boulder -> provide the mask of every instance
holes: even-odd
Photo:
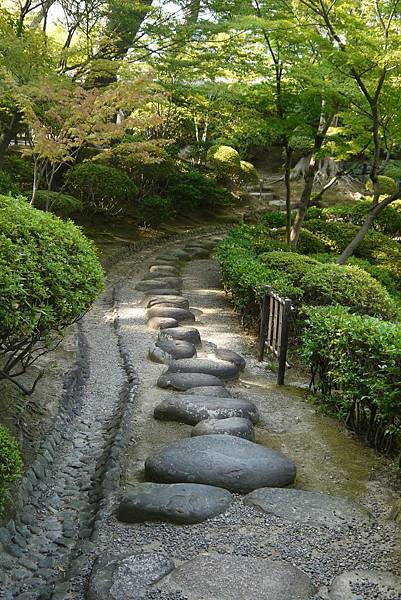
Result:
[[[172,318],[179,322],[186,321],[195,321],[195,317],[191,311],[182,308],[176,307],[168,307],[161,305],[157,305],[147,309],[145,315],[148,320],[154,317],[163,317]]]
[[[283,561],[226,554],[203,554],[179,566],[158,585],[170,597],[180,597],[191,600],[308,600],[312,598],[316,590],[309,577],[300,570],[289,563]]]
[[[154,347],[149,350],[149,358],[155,362],[168,364],[172,359],[191,357],[196,356],[196,349],[193,344],[180,340],[170,340],[166,339],[164,340],[160,340],[155,343]]]
[[[168,558],[159,554],[144,553],[138,554],[114,556],[109,553],[96,559],[91,572],[86,599],[91,600],[126,600],[130,598],[137,600],[143,599],[150,585],[159,581],[174,569],[174,563]]]
[[[201,345],[201,338],[199,332],[196,328],[188,327],[181,327],[178,329],[166,329],[159,334],[159,339],[172,338],[170,339],[183,340],[192,343],[197,346]]]
[[[200,422],[192,429],[191,434],[192,437],[217,434],[227,435],[239,437],[251,441],[255,442],[255,434],[252,422],[248,419],[240,417],[228,417],[230,418],[218,419],[208,419]]]
[[[245,503],[256,506],[265,512],[288,520],[317,527],[322,526],[332,529],[354,525],[362,526],[371,520],[370,514],[366,510],[347,499],[329,495],[324,493],[306,491],[294,489],[281,489],[263,488],[250,493],[245,499]]]
[[[237,366],[241,370],[245,369],[246,363],[244,358],[239,354],[231,350],[222,348],[217,348],[214,352],[215,356],[224,361],[231,362]]]
[[[204,386],[225,386],[222,380],[215,376],[202,373],[166,373],[161,374],[157,382],[157,385],[162,388],[168,388],[170,387],[179,391],[184,391],[190,388]]]
[[[148,327],[151,329],[157,330],[158,329],[162,330],[162,329],[178,327],[179,323],[174,318],[158,317],[154,317],[150,319],[149,319],[147,323]]]
[[[180,524],[188,524],[199,523],[218,514],[227,510],[233,499],[231,493],[224,489],[200,484],[164,484],[142,483],[133,487],[121,500],[117,509],[117,518],[121,521],[131,523],[153,520],[169,521]]]
[[[167,373],[180,373],[203,374],[211,375],[225,379],[233,379],[238,377],[239,371],[238,367],[231,362],[223,361],[217,361],[200,358],[195,359],[183,359],[172,362],[168,368]]]
[[[259,416],[256,406],[251,402],[233,398],[223,398],[219,397],[187,395],[186,394],[167,398],[154,408],[154,417],[159,420],[167,420],[176,421],[192,425],[196,424],[207,419],[225,419],[236,417],[247,419],[254,423],[258,422]]]
[[[179,440],[158,450],[145,461],[145,473],[152,481],[164,483],[200,483],[224,488],[234,492],[245,493],[263,487],[279,487],[288,485],[294,482],[296,474],[296,468],[294,462],[278,452],[241,438],[225,435],[208,435]]]
[[[329,588],[329,600],[360,600],[361,598],[372,599],[395,600],[401,598],[401,577],[385,571],[361,570],[357,570],[342,573],[335,578]]]

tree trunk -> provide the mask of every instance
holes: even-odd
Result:
[[[310,158],[310,165],[307,173],[304,178],[304,186],[297,211],[296,217],[291,229],[290,238],[290,242],[293,247],[296,247],[298,242],[301,229],[306,211],[309,206],[313,187],[314,179],[317,167],[317,163],[312,155]]]
[[[287,245],[290,245],[291,233],[291,181],[290,179],[291,171],[292,149],[286,144],[286,149],[285,176],[286,198],[286,237]]]
[[[20,121],[20,113],[17,109],[13,113],[9,123],[5,130],[2,134],[0,138],[0,167],[12,140],[15,136],[17,132]]]

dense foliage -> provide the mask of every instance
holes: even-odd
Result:
[[[44,190],[37,190],[35,197],[35,208],[54,213],[59,216],[66,217],[72,215],[81,211],[83,206],[81,200],[63,192],[55,192]]]
[[[16,440],[4,426],[0,425],[0,513],[5,494],[11,485],[17,481],[21,475],[22,471],[22,460],[18,444]]]
[[[21,365],[26,368],[45,344],[51,343],[53,336],[61,334],[64,328],[75,321],[86,312],[103,286],[103,273],[93,246],[72,222],[65,222],[52,215],[30,207],[25,200],[0,196],[0,343],[2,364],[0,372],[0,378],[12,377],[21,370]]]

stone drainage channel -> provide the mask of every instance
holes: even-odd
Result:
[[[295,463],[260,439],[259,427],[269,422],[265,390],[250,389],[241,373],[246,363],[238,351],[202,340],[192,321],[198,320],[202,331],[202,312],[191,307],[199,301],[211,317],[217,310],[208,301],[219,284],[215,262],[207,260],[216,238],[200,237],[180,246],[169,246],[152,258],[149,251],[120,263],[114,271],[110,291],[102,297],[80,326],[79,376],[73,378],[64,400],[71,403],[70,417],[59,422],[48,448],[48,467],[34,465],[25,483],[31,498],[8,528],[0,531],[1,598],[117,600],[141,599],[180,600],[247,600],[368,599],[395,600],[401,598],[401,579],[387,570],[398,571],[390,556],[396,541],[393,527],[376,522],[365,509],[341,497],[284,487],[295,481]],[[230,317],[219,312],[213,337],[218,341],[226,339],[217,323],[230,327]],[[127,491],[119,496],[120,474],[124,465]],[[141,282],[136,282],[138,271],[148,268]],[[133,364],[140,374],[141,384],[137,395],[138,380]],[[294,459],[297,452],[285,449]],[[283,413],[291,409],[282,402]]]

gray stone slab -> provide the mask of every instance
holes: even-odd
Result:
[[[142,281],[153,281],[153,280],[171,283],[174,287],[180,287],[182,284],[182,279],[176,275],[160,272],[150,272],[143,275]]]
[[[147,308],[152,308],[150,307],[159,305],[168,306],[175,306],[180,308],[189,309],[189,301],[185,298],[181,296],[175,296],[169,295],[168,299],[163,295],[161,296],[153,296],[149,298],[147,304]]]
[[[218,419],[208,419],[200,422],[192,429],[191,434],[192,437],[207,435],[220,434],[238,437],[254,442],[255,440],[255,434],[252,422],[248,419],[241,417],[228,417],[230,418]]]
[[[150,292],[153,294],[160,294],[160,292],[155,290],[166,289],[172,289],[176,290],[179,285],[171,279],[171,280],[159,278],[157,279],[143,281],[143,280],[139,282],[135,285],[135,289],[139,291]],[[177,294],[179,293],[175,292]]]
[[[157,305],[147,309],[144,316],[148,319],[155,317],[163,317],[172,318],[179,322],[195,322],[195,317],[192,312],[186,309],[178,307],[168,307],[161,305]]]
[[[213,353],[220,359],[226,361],[231,362],[237,366],[240,370],[244,369],[246,365],[246,361],[241,355],[234,351],[227,349],[221,348],[217,348]]]
[[[157,287],[157,288],[146,290],[148,295],[148,296],[152,297],[156,295],[161,296],[179,296],[181,292],[177,289],[165,287]],[[146,296],[143,302],[147,303],[148,298]]]
[[[171,360],[179,358],[186,358],[196,356],[196,347],[191,343],[180,340],[172,340],[166,339],[164,340],[158,340],[155,344],[149,351],[149,357],[153,362],[168,364]]]
[[[172,339],[183,340],[192,343],[197,346],[201,345],[201,338],[199,332],[196,328],[188,327],[181,327],[178,329],[167,329],[159,334],[159,339],[163,339],[167,337]]]
[[[183,359],[172,362],[168,368],[167,373],[187,373],[196,374],[201,373],[218,377],[225,379],[235,379],[239,374],[239,368],[231,362],[216,360],[217,361],[201,358],[192,359]]]
[[[329,600],[358,600],[362,599],[393,600],[399,600],[401,597],[401,577],[388,572],[368,570],[357,570],[342,573],[335,578],[329,588]]]
[[[197,395],[210,396],[224,398],[231,398],[232,396],[229,390],[224,387],[218,386],[209,386],[203,387],[199,386],[201,387],[190,388],[186,391],[186,395]]]
[[[267,513],[275,515],[287,520],[318,527],[322,526],[332,529],[349,525],[363,525],[371,522],[371,516],[366,510],[352,502],[351,500],[322,493],[291,489],[277,489],[266,488],[253,491],[245,498],[245,503],[254,505]]]
[[[207,419],[225,419],[235,417],[245,418],[256,424],[259,417],[256,406],[251,402],[239,399],[205,396],[185,395],[187,394],[167,398],[157,406],[154,411],[155,418],[159,420],[169,420],[181,422],[192,425],[196,424]]]
[[[162,484],[144,483],[134,486],[121,500],[117,509],[117,518],[121,521],[132,523],[153,520],[169,521],[180,524],[200,523],[226,510],[233,500],[232,495],[227,490],[211,486],[196,484]]]
[[[234,492],[245,493],[263,487],[282,487],[295,482],[296,470],[294,462],[280,453],[270,449],[241,438],[224,435],[208,435],[179,440],[158,450],[145,461],[145,473],[153,481],[163,483],[201,483],[224,488]]]
[[[149,271],[150,273],[163,274],[178,275],[180,270],[176,267],[172,265],[158,264],[154,264],[149,267]]]
[[[174,564],[172,560],[159,554],[142,553],[138,554],[117,556],[109,555],[102,556],[95,561],[90,577],[87,595],[87,600],[141,600],[150,586],[160,580],[174,569]]]
[[[208,386],[225,386],[222,380],[215,376],[202,373],[166,373],[161,374],[157,382],[157,385],[162,388],[172,388],[180,391],[184,391],[190,388]]]
[[[309,600],[315,594],[316,590],[309,577],[300,570],[286,562],[282,561],[240,556],[217,554],[203,554],[179,566],[165,579],[161,582],[160,587],[170,593],[180,593],[189,600]]]
[[[147,323],[148,327],[155,330],[170,329],[178,326],[179,325],[178,321],[173,318],[159,317],[154,317],[150,319],[149,319]]]

